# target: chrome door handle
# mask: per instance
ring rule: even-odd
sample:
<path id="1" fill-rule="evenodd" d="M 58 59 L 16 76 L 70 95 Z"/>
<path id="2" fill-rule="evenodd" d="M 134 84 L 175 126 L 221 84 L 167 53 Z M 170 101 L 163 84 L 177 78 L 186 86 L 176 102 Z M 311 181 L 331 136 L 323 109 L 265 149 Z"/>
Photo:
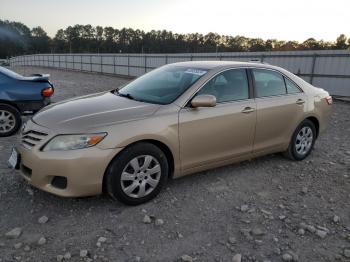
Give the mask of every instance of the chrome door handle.
<path id="1" fill-rule="evenodd" d="M 255 109 L 250 107 L 246 107 L 240 112 L 245 113 L 250 113 L 255 111 Z"/>
<path id="2" fill-rule="evenodd" d="M 305 101 L 301 99 L 298 99 L 296 102 L 296 104 L 301 105 L 305 103 Z"/>

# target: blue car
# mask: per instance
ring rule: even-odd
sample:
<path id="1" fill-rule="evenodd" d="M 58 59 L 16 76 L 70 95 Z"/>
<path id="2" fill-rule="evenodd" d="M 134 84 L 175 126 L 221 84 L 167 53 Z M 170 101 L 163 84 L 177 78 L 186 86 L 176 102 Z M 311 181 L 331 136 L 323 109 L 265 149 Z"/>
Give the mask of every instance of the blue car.
<path id="1" fill-rule="evenodd" d="M 4 67 L 0 67 L 0 137 L 10 136 L 16 133 L 21 126 L 22 122 L 21 116 L 24 115 L 33 114 L 50 103 L 50 98 L 54 92 L 54 88 L 49 79 L 49 75 L 45 75 L 37 74 L 27 77 L 22 76 Z"/>

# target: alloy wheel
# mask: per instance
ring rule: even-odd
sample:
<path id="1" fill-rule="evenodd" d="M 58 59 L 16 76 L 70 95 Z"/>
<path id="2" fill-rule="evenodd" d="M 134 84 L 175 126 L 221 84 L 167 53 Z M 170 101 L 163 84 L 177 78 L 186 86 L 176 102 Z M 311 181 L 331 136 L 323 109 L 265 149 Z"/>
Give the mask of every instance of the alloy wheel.
<path id="1" fill-rule="evenodd" d="M 15 128 L 16 124 L 16 119 L 13 113 L 10 112 L 6 110 L 0 110 L 0 133 L 7 133 L 11 131 Z"/>
<path id="2" fill-rule="evenodd" d="M 303 126 L 305 127 L 301 128 L 296 138 L 295 145 L 296 152 L 300 155 L 306 155 L 310 150 L 312 146 L 313 140 L 313 133 L 311 128 L 307 126 Z"/>
<path id="3" fill-rule="evenodd" d="M 150 155 L 142 155 L 134 158 L 126 165 L 121 175 L 121 186 L 124 193 L 128 196 L 134 198 L 141 198 L 146 196 L 150 194 L 157 186 L 160 181 L 161 175 L 161 166 L 156 158 Z"/>

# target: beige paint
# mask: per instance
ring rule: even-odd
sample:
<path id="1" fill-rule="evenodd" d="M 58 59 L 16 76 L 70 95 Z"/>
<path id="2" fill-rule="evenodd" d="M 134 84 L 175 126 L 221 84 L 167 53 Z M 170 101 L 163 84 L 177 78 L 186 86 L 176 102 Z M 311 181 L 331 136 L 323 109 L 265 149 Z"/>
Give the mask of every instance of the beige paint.
<path id="1" fill-rule="evenodd" d="M 320 124 L 320 131 L 324 130 L 328 122 L 331 108 L 324 99 L 329 94 L 325 91 L 312 86 L 284 69 L 264 64 L 229 62 L 216 61 L 218 62 L 186 62 L 178 64 L 209 69 L 208 73 L 170 105 L 156 105 L 139 102 L 116 96 L 109 92 L 90 95 L 57 103 L 47 107 L 29 120 L 23 133 L 33 130 L 47 134 L 46 136 L 31 135 L 40 139 L 33 147 L 24 146 L 22 142 L 17 148 L 22 156 L 22 163 L 33 171 L 31 177 L 23 176 L 33 185 L 44 190 L 60 196 L 81 196 L 101 194 L 104 173 L 110 162 L 124 148 L 133 143 L 144 140 L 157 141 L 168 147 L 174 160 L 174 169 L 173 176 L 177 177 L 270 153 L 283 151 L 287 149 L 292 134 L 299 123 L 308 117 L 316 117 Z M 304 92 L 297 94 L 219 103 L 212 107 L 189 107 L 188 103 L 205 83 L 218 73 L 231 68 L 265 68 L 278 71 L 295 82 Z M 96 132 L 108 132 L 107 137 L 95 147 L 79 150 L 55 152 L 42 152 L 41 147 L 57 134 L 95 133 Z M 55 188 L 49 184 L 53 176 L 65 176 L 68 180 L 68 188 L 63 190 Z M 211 97 L 203 97 L 200 102 L 210 102 Z M 305 102 L 298 104 L 299 98 Z"/>

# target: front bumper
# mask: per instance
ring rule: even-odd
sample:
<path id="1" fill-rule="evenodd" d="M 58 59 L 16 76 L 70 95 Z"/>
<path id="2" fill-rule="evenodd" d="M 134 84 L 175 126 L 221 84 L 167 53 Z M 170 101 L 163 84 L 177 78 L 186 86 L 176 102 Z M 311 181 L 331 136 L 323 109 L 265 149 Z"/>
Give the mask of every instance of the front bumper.
<path id="1" fill-rule="evenodd" d="M 21 174 L 31 185 L 48 192 L 59 196 L 68 197 L 90 196 L 102 193 L 103 176 L 108 165 L 113 158 L 121 149 L 100 149 L 95 147 L 84 149 L 68 151 L 44 152 L 26 148 L 18 145 L 17 150 L 21 157 L 20 170 Z M 66 180 L 66 185 L 58 187 L 56 183 L 58 177 Z"/>

